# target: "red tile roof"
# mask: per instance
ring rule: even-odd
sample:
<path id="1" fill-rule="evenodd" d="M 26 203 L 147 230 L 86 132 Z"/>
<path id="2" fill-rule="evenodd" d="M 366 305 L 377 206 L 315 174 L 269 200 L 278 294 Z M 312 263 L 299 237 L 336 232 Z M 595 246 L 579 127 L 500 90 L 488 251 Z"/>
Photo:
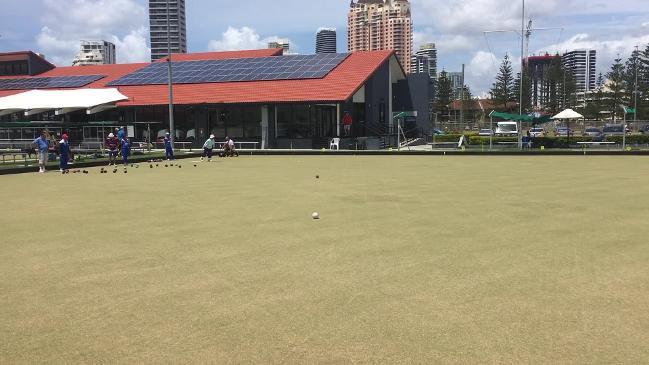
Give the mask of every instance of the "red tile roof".
<path id="1" fill-rule="evenodd" d="M 281 49 L 262 49 L 258 50 L 227 51 L 213 52 L 194 53 L 180 54 L 172 54 L 172 61 L 191 61 L 214 60 L 228 59 L 247 58 L 267 57 L 276 56 L 282 56 L 283 50 Z M 167 62 L 167 57 L 159 59 L 155 62 Z"/>
<path id="2" fill-rule="evenodd" d="M 26 90 L 0 90 L 0 97 L 3 97 L 12 95 L 24 92 Z"/>
<path id="3" fill-rule="evenodd" d="M 311 101 L 332 102 L 348 100 L 394 52 L 390 51 L 353 52 L 337 67 L 325 77 L 321 79 L 287 80 L 216 83 L 192 84 L 182 84 L 174 85 L 174 102 L 178 104 L 199 104 L 291 102 L 306 102 Z M 152 105 L 160 105 L 168 103 L 166 85 L 148 85 L 144 86 L 127 86 L 119 87 L 120 92 L 129 97 L 129 101 L 119 102 L 119 106 Z"/>
<path id="4" fill-rule="evenodd" d="M 174 84 L 174 103 L 179 104 L 263 103 L 302 102 L 336 102 L 348 100 L 371 76 L 377 69 L 393 55 L 394 51 L 353 52 L 345 60 L 326 76 L 320 79 L 284 80 L 189 84 Z M 101 88 L 111 81 L 149 65 L 147 62 L 136 64 L 126 64 L 70 67 L 59 67 L 37 76 L 46 77 L 84 75 L 94 75 L 99 74 L 108 76 L 86 86 L 90 88 Z M 167 85 L 141 85 L 137 86 L 118 86 L 119 91 L 129 97 L 129 101 L 119 102 L 117 106 L 167 105 Z M 266 57 L 270 51 L 277 52 L 277 49 L 266 50 L 211 53 L 211 57 L 237 58 Z M 0 96 L 15 94 L 22 90 L 0 91 Z"/>

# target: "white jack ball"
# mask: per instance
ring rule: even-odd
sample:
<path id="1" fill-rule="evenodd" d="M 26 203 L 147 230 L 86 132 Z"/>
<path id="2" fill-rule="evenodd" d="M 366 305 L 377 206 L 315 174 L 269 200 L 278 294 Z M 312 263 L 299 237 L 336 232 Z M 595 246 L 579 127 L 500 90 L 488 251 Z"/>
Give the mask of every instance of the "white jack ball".
<path id="1" fill-rule="evenodd" d="M 319 219 L 320 217 L 318 212 L 314 212 L 312 215 L 312 218 L 315 219 Z"/>

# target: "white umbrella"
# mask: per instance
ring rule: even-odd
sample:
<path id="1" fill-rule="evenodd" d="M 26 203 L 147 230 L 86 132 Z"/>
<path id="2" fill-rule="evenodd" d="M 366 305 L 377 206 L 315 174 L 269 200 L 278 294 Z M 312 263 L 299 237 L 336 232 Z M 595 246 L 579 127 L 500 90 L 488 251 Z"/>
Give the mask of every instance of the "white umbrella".
<path id="1" fill-rule="evenodd" d="M 578 113 L 571 109 L 565 109 L 565 110 L 551 118 L 554 119 L 564 119 L 568 121 L 566 135 L 567 133 L 568 148 L 570 148 L 570 135 L 569 120 L 574 119 L 582 119 L 585 117 L 579 113 Z"/>
<path id="2" fill-rule="evenodd" d="M 585 117 L 579 113 L 578 113 L 571 109 L 566 109 L 560 113 L 551 118 L 554 119 L 581 119 Z"/>

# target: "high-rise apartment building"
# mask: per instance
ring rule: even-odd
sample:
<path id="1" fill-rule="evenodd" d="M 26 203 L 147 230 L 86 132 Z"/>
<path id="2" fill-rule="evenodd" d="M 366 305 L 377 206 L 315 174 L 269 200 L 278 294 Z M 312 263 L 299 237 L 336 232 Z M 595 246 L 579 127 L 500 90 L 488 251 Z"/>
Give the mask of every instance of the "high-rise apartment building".
<path id="1" fill-rule="evenodd" d="M 150 35 L 151 57 L 153 61 L 165 57 L 170 53 L 187 53 L 186 23 L 185 6 L 185 0 L 149 0 Z M 169 50 L 168 43 L 169 38 L 172 44 Z M 169 33 L 168 30 L 168 25 L 167 21 L 169 21 Z"/>
<path id="2" fill-rule="evenodd" d="M 395 50 L 398 59 L 406 73 L 410 73 L 412 53 L 412 27 L 410 3 L 406 0 L 352 0 L 348 14 L 348 48 L 349 52 L 372 50 Z"/>
<path id="3" fill-rule="evenodd" d="M 337 53 L 337 42 L 336 29 L 332 28 L 321 28 L 317 30 L 316 41 L 316 53 Z"/>
<path id="4" fill-rule="evenodd" d="M 424 73 L 428 74 L 432 81 L 437 78 L 437 52 L 436 47 L 434 43 L 428 43 L 420 46 L 420 49 L 412 56 L 411 63 L 411 73 Z"/>
<path id="5" fill-rule="evenodd" d="M 95 41 L 89 41 L 83 40 L 80 45 L 80 52 L 73 61 L 72 66 L 78 66 L 93 65 L 112 64 L 116 64 L 116 53 L 115 46 L 113 43 L 101 40 Z"/>
<path id="6" fill-rule="evenodd" d="M 561 62 L 561 56 L 556 55 L 544 54 L 546 55 L 532 56 L 525 58 L 526 70 L 529 74 L 532 89 L 531 92 L 532 106 L 536 108 L 541 108 L 549 101 L 551 93 L 551 85 L 547 80 L 550 68 L 560 62 Z"/>
<path id="7" fill-rule="evenodd" d="M 562 57 L 562 62 L 565 69 L 573 74 L 575 78 L 577 86 L 577 92 L 584 92 L 593 91 L 597 88 L 596 81 L 597 76 L 596 71 L 596 50 L 575 50 L 565 53 Z"/>
<path id="8" fill-rule="evenodd" d="M 273 41 L 268 43 L 268 48 L 271 49 L 281 49 L 283 50 L 283 54 L 287 54 L 290 53 L 290 42 L 287 40 L 280 40 L 276 41 Z"/>
<path id="9" fill-rule="evenodd" d="M 460 99 L 460 95 L 463 87 L 462 82 L 462 72 L 447 72 L 447 76 L 450 81 L 453 92 L 453 95 L 455 99 Z"/>

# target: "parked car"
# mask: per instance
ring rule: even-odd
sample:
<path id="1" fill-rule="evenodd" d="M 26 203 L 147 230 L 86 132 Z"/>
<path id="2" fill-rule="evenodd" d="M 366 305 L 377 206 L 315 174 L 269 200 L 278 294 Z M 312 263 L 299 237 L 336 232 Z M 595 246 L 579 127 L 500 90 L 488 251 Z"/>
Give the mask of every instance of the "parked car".
<path id="1" fill-rule="evenodd" d="M 586 137 L 599 138 L 603 137 L 603 134 L 601 130 L 597 128 L 593 127 L 587 127 L 582 135 Z"/>
<path id="2" fill-rule="evenodd" d="M 620 136 L 624 135 L 624 126 L 621 124 L 607 124 L 603 129 L 602 131 L 604 136 Z"/>
<path id="3" fill-rule="evenodd" d="M 518 134 L 518 127 L 516 122 L 510 121 L 505 121 L 503 122 L 498 122 L 497 124 L 497 128 L 495 134 L 497 136 L 517 136 Z"/>
<path id="4" fill-rule="evenodd" d="M 529 136 L 533 138 L 541 137 L 545 137 L 546 133 L 546 131 L 542 128 L 532 128 L 527 132 L 529 132 Z"/>
<path id="5" fill-rule="evenodd" d="M 493 135 L 493 131 L 490 129 L 480 129 L 478 133 L 479 136 L 491 136 Z"/>
<path id="6" fill-rule="evenodd" d="M 555 135 L 559 137 L 563 137 L 572 136 L 574 135 L 574 131 L 568 128 L 562 127 L 555 129 Z"/>
<path id="7" fill-rule="evenodd" d="M 643 134 L 649 134 L 649 124 L 647 124 L 643 126 L 640 129 L 640 133 Z"/>
<path id="8" fill-rule="evenodd" d="M 433 129 L 431 132 L 432 135 L 445 135 L 445 132 L 442 131 L 438 129 Z"/>

